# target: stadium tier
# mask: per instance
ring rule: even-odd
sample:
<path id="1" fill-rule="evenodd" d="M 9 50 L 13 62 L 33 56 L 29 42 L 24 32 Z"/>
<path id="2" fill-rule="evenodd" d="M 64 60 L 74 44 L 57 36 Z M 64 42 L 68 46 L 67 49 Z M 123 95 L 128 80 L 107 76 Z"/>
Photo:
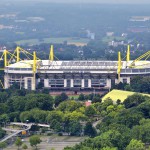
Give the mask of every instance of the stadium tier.
<path id="1" fill-rule="evenodd" d="M 41 87 L 53 90 L 57 89 L 64 90 L 72 90 L 76 91 L 86 89 L 84 90 L 101 89 L 109 89 L 115 84 L 121 82 L 130 84 L 130 81 L 132 77 L 137 75 L 146 76 L 150 75 L 150 61 L 138 61 L 134 63 L 134 67 L 129 67 L 133 61 L 121 61 L 121 67 L 120 76 L 118 80 L 118 61 L 60 61 L 40 60 L 36 60 L 36 69 L 37 70 L 33 71 L 34 60 L 22 60 L 10 65 L 5 67 L 4 86 L 6 90 L 8 88 L 16 82 L 20 87 L 20 89 L 23 88 L 31 90 L 36 90 L 40 85 Z"/>

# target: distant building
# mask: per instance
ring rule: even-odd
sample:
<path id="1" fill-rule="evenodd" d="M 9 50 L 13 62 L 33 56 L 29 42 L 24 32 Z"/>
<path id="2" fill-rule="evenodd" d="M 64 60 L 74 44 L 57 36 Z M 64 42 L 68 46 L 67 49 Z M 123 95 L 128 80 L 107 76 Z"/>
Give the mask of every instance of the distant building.
<path id="1" fill-rule="evenodd" d="M 114 35 L 114 32 L 107 32 L 106 35 L 108 37 L 110 37 Z"/>
<path id="2" fill-rule="evenodd" d="M 95 33 L 91 32 L 90 30 L 86 30 L 87 34 L 87 37 L 92 40 L 96 39 L 95 38 Z"/>
<path id="3" fill-rule="evenodd" d="M 111 46 L 116 47 L 120 45 L 125 45 L 124 41 L 118 41 L 120 42 L 116 41 L 118 42 L 112 41 L 107 43 L 109 44 L 107 45 Z"/>
<path id="4" fill-rule="evenodd" d="M 132 16 L 130 20 L 130 21 L 137 22 L 142 22 L 149 21 L 150 20 L 150 16 Z"/>
<path id="5" fill-rule="evenodd" d="M 122 33 L 121 37 L 122 36 L 123 37 L 127 37 L 128 34 L 126 33 Z"/>

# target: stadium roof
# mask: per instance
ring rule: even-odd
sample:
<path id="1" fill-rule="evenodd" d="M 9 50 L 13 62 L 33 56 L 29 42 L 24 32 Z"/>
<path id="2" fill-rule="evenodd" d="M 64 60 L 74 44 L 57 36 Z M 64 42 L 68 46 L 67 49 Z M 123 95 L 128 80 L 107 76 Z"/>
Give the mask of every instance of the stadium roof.
<path id="1" fill-rule="evenodd" d="M 77 61 L 79 60 L 73 61 L 57 61 L 41 60 L 37 60 L 37 65 L 39 69 L 64 69 L 62 70 L 69 69 L 76 69 L 81 70 L 88 69 L 99 70 L 103 69 L 110 70 L 108 69 L 117 70 L 118 66 L 118 62 L 116 61 L 95 61 L 89 60 L 85 61 Z M 11 64 L 8 66 L 6 67 L 11 68 L 31 68 L 33 64 L 33 60 L 24 60 L 13 64 Z M 135 67 L 133 68 L 150 68 L 150 61 L 137 61 L 139 62 L 135 62 Z M 122 69 L 127 69 L 127 61 L 122 61 Z M 129 66 L 132 62 L 131 60 L 128 64 Z"/>

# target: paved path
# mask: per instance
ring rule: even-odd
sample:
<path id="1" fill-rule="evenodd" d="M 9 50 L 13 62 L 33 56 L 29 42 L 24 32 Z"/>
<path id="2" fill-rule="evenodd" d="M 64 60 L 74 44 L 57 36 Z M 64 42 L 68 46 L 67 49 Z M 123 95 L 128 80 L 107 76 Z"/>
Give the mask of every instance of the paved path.
<path id="1" fill-rule="evenodd" d="M 7 136 L 1 140 L 0 141 L 0 142 L 4 142 L 9 139 L 13 137 L 14 136 L 16 136 L 23 131 L 27 131 L 30 130 L 32 125 L 34 125 L 34 123 L 27 123 L 29 124 L 25 123 L 15 122 L 11 122 L 10 125 L 15 125 L 22 126 L 26 127 L 20 130 L 18 130 L 7 128 L 1 128 L 6 131 L 10 131 L 13 132 L 12 134 Z M 45 124 L 36 124 L 37 126 L 44 127 L 49 127 L 49 125 Z"/>
<path id="2" fill-rule="evenodd" d="M 8 128 L 2 128 L 3 130 L 8 131 L 14 132 L 13 133 L 7 136 L 0 141 L 0 142 L 4 142 L 9 139 L 13 137 L 14 136 L 16 136 L 23 131 L 27 131 L 31 128 L 32 124 L 16 123 L 10 123 L 10 125 L 15 125 L 26 126 L 26 128 L 21 130 L 16 130 Z"/>
<path id="3" fill-rule="evenodd" d="M 96 129 L 97 124 L 102 122 L 102 119 L 101 119 L 97 121 L 92 124 L 94 128 L 95 127 Z"/>

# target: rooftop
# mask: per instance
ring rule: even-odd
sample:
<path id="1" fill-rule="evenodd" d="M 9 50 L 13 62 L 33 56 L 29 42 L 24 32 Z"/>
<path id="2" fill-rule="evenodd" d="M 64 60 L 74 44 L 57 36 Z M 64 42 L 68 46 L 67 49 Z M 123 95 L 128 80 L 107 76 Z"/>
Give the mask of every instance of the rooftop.
<path id="1" fill-rule="evenodd" d="M 87 61 L 57 61 L 41 60 L 37 60 L 37 64 L 38 68 L 42 70 L 43 69 L 47 69 L 54 70 L 58 69 L 63 70 L 72 69 L 76 69 L 80 70 L 89 69 L 99 70 L 104 69 L 109 69 L 116 70 L 118 67 L 118 62 L 116 61 L 91 61 L 93 60 Z M 33 60 L 22 60 L 24 61 L 17 62 L 13 64 L 11 64 L 6 68 L 32 68 L 33 64 Z M 137 61 L 139 62 L 135 62 L 135 68 L 150 68 L 150 61 Z M 122 69 L 126 69 L 128 64 L 128 66 L 134 61 L 131 61 L 127 63 L 126 61 L 122 61 Z"/>
<path id="2" fill-rule="evenodd" d="M 118 99 L 121 100 L 122 103 L 127 97 L 132 95 L 136 93 L 134 92 L 129 91 L 117 90 L 112 90 L 112 91 L 105 95 L 102 99 L 103 101 L 107 99 L 107 98 L 111 98 L 115 103 Z M 150 98 L 150 95 L 148 94 L 146 94 L 140 93 L 145 96 L 149 96 Z"/>

